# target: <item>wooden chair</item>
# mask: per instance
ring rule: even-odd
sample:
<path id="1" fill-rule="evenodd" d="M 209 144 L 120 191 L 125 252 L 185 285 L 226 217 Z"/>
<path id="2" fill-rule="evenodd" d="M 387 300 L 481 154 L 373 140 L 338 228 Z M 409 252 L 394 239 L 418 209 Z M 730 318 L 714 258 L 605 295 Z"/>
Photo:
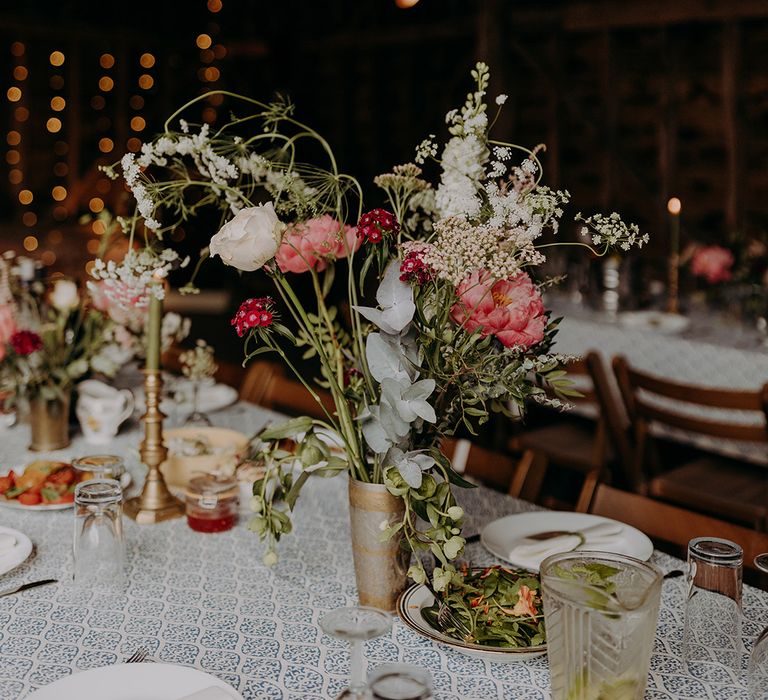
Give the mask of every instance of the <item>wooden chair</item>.
<path id="1" fill-rule="evenodd" d="M 637 492 L 764 530 L 768 516 L 768 468 L 741 462 L 714 454 L 708 454 L 665 469 L 651 433 L 651 426 L 658 425 L 722 439 L 753 442 L 768 445 L 768 382 L 758 391 L 705 388 L 679 383 L 644 373 L 630 367 L 624 357 L 616 357 L 612 363 L 633 430 L 635 455 L 629 466 L 629 479 Z M 759 420 L 750 423 L 700 417 L 684 411 L 683 404 L 688 408 L 699 406 L 748 412 Z M 670 401 L 676 402 L 681 408 L 676 408 Z"/>
<path id="2" fill-rule="evenodd" d="M 240 399 L 289 415 L 305 415 L 323 419 L 327 417 L 323 409 L 302 383 L 286 376 L 283 366 L 265 361 L 258 361 L 249 365 L 240 388 Z M 323 406 L 332 416 L 336 410 L 330 393 L 313 387 L 320 398 Z"/>
<path id="3" fill-rule="evenodd" d="M 583 474 L 583 482 L 575 504 L 575 511 L 586 512 L 599 480 L 604 476 L 610 459 L 629 459 L 629 445 L 618 420 L 614 399 L 609 387 L 607 374 L 599 354 L 593 350 L 582 360 L 569 364 L 567 370 L 569 374 L 589 378 L 590 386 L 577 388 L 584 396 L 571 400 L 575 404 L 589 404 L 597 416 L 596 426 L 573 420 L 566 420 L 524 432 L 510 444 L 510 449 L 522 449 L 523 453 L 509 486 L 508 494 L 539 503 L 544 478 L 549 465 L 560 467 Z M 544 500 L 543 504 L 552 507 L 561 504 Z"/>
<path id="4" fill-rule="evenodd" d="M 507 491 L 512 477 L 516 469 L 517 461 L 511 456 L 488 449 L 464 439 L 446 438 L 442 442 L 442 451 L 451 461 L 455 470 L 460 473 L 480 481 L 484 484 L 502 491 Z"/>
<path id="5" fill-rule="evenodd" d="M 768 552 L 768 534 L 762 533 L 728 522 L 672 505 L 634 493 L 620 490 L 602 483 L 596 490 L 590 510 L 591 513 L 620 521 L 641 530 L 653 540 L 678 547 L 684 555 L 688 542 L 695 537 L 704 536 L 714 536 L 730 540 L 739 544 L 744 550 L 744 566 L 757 571 L 754 562 L 755 555 Z"/>

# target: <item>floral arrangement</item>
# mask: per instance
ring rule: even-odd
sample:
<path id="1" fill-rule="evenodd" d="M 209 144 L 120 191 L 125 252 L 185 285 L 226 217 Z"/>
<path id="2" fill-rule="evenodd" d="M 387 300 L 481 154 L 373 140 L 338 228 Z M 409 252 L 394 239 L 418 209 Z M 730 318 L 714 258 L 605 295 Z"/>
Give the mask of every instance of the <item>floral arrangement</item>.
<path id="1" fill-rule="evenodd" d="M 105 273 L 105 278 L 88 281 L 88 287 L 94 307 L 108 317 L 112 322 L 109 334 L 110 345 L 116 363 L 123 365 L 132 360 L 145 358 L 147 344 L 147 332 L 149 308 L 149 288 L 145 287 L 141 290 L 139 283 L 125 284 L 121 280 L 108 277 L 107 267 L 100 267 L 96 274 Z M 161 329 L 161 348 L 164 353 L 175 343 L 179 343 L 190 334 L 191 321 L 174 312 L 168 312 L 163 315 Z"/>
<path id="2" fill-rule="evenodd" d="M 0 389 L 14 401 L 22 397 L 49 400 L 60 398 L 71 389 L 75 382 L 91 371 L 112 376 L 121 366 L 120 355 L 112 341 L 112 323 L 82 297 L 75 282 L 65 279 L 58 279 L 48 285 L 41 282 L 16 284 L 9 273 L 6 262 L 0 286 Z"/>
<path id="3" fill-rule="evenodd" d="M 194 348 L 185 351 L 180 354 L 179 359 L 182 369 L 182 374 L 191 380 L 197 382 L 212 378 L 217 371 L 218 367 L 214 359 L 214 348 L 207 344 L 206 340 L 198 339 Z"/>
<path id="4" fill-rule="evenodd" d="M 205 124 L 197 132 L 181 117 L 188 104 L 169 118 L 161 135 L 121 161 L 120 169 L 137 202 L 136 214 L 121 223 L 132 240 L 140 230 L 150 242 L 141 254 L 133 253 L 120 265 L 97 267 L 100 278 L 125 281 L 167 272 L 168 265 L 184 262 L 168 249 L 163 235 L 204 207 L 219 208 L 222 226 L 200 257 L 214 256 L 244 272 L 261 271 L 273 280 L 276 296 L 245 300 L 232 321 L 249 359 L 261 353 L 276 353 L 295 373 L 325 413 L 324 419 L 298 418 L 263 432 L 265 475 L 254 484 L 252 529 L 268 542 L 265 562 L 276 562 L 276 542 L 291 529 L 290 513 L 308 476 L 348 472 L 352 479 L 382 484 L 406 505 L 402 520 L 382 523 L 382 537 L 400 536 L 411 551 L 430 553 L 439 563 L 432 575 L 434 589 L 443 590 L 456 573 L 453 563 L 463 550 L 462 517 L 452 486 L 467 486 L 440 450 L 441 439 L 463 428 L 472 431 L 495 411 L 505 413 L 510 401 L 522 409 L 528 399 L 561 406 L 570 392 L 560 367 L 568 359 L 550 350 L 557 327 L 543 305 L 535 267 L 545 260 L 544 231 L 556 231 L 570 194 L 541 185 L 540 148 L 532 150 L 492 139 L 486 98 L 489 70 L 482 62 L 471 72 L 476 84 L 463 106 L 445 116 L 450 137 L 442 149 L 433 136 L 418 145 L 415 162 L 399 166 L 375 179 L 388 205 L 365 212 L 359 182 L 339 171 L 332 149 L 317 132 L 294 118 L 294 106 L 282 100 L 268 104 L 223 92 L 250 110 L 214 132 Z M 582 218 L 587 247 L 597 253 L 643 245 L 648 239 L 615 215 Z M 287 346 L 298 346 L 321 365 L 321 377 L 314 382 L 286 353 Z M 335 431 L 344 445 L 343 457 L 332 452 L 316 431 Z M 331 286 L 339 271 L 345 271 L 344 305 L 332 304 Z M 294 288 L 294 274 L 307 276 L 315 293 L 311 299 L 299 298 Z M 419 168 L 429 159 L 440 168 L 439 183 L 432 185 Z M 301 159 L 305 146 L 323 154 L 324 168 Z M 415 581 L 425 581 L 426 571 L 417 556 L 408 572 Z M 335 410 L 324 409 L 317 387 L 331 393 Z M 560 398 L 549 398 L 539 384 L 547 381 Z M 375 303 L 365 304 L 367 286 L 375 285 Z M 291 451 L 283 449 L 283 438 L 292 438 L 298 447 Z"/>
<path id="5" fill-rule="evenodd" d="M 733 268 L 735 260 L 733 253 L 729 249 L 716 245 L 696 246 L 691 254 L 690 263 L 691 275 L 704 279 L 708 284 L 713 285 L 730 281 L 733 277 Z"/>

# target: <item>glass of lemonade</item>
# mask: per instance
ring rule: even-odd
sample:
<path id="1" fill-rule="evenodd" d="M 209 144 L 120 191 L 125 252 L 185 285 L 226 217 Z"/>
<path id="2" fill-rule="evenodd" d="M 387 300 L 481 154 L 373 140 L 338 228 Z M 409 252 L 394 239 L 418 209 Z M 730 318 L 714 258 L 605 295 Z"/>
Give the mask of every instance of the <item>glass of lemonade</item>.
<path id="1" fill-rule="evenodd" d="M 553 555 L 543 561 L 540 570 L 553 700 L 597 700 L 604 697 L 613 700 L 639 700 L 643 698 L 659 613 L 662 573 L 653 565 L 622 555 L 598 552 L 579 551 Z"/>

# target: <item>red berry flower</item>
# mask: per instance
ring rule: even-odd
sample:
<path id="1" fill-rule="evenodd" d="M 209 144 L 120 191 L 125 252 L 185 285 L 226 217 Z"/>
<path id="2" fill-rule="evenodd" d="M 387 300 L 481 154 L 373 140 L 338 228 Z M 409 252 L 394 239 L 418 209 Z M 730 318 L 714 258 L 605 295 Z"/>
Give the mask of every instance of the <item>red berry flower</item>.
<path id="1" fill-rule="evenodd" d="M 404 282 L 416 282 L 419 286 L 428 282 L 432 279 L 432 271 L 428 264 L 423 261 L 423 251 L 417 250 L 411 250 L 406 255 L 400 267 L 400 280 Z"/>
<path id="2" fill-rule="evenodd" d="M 31 331 L 23 330 L 15 332 L 10 338 L 9 341 L 15 353 L 20 356 L 27 356 L 41 349 L 43 345 L 41 337 L 36 333 Z"/>
<path id="3" fill-rule="evenodd" d="M 271 307 L 274 301 L 269 297 L 262 298 L 252 298 L 248 299 L 242 303 L 238 311 L 231 321 L 231 325 L 235 326 L 238 336 L 242 337 L 247 330 L 260 327 L 265 328 L 272 324 L 274 316 Z"/>
<path id="4" fill-rule="evenodd" d="M 357 231 L 358 237 L 363 238 L 370 243 L 377 244 L 381 242 L 385 234 L 394 235 L 399 231 L 400 226 L 398 221 L 392 213 L 383 209 L 378 208 L 370 211 L 363 215 L 358 222 Z"/>

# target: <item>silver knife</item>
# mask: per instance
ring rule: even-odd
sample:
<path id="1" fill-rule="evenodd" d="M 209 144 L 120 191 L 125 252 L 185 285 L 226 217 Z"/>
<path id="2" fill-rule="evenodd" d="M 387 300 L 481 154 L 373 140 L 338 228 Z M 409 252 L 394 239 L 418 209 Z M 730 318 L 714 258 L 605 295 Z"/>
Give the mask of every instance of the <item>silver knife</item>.
<path id="1" fill-rule="evenodd" d="M 12 588 L 0 591 L 0 597 L 14 594 L 27 589 L 58 582 L 58 579 L 45 579 L 42 580 L 24 583 Z"/>

